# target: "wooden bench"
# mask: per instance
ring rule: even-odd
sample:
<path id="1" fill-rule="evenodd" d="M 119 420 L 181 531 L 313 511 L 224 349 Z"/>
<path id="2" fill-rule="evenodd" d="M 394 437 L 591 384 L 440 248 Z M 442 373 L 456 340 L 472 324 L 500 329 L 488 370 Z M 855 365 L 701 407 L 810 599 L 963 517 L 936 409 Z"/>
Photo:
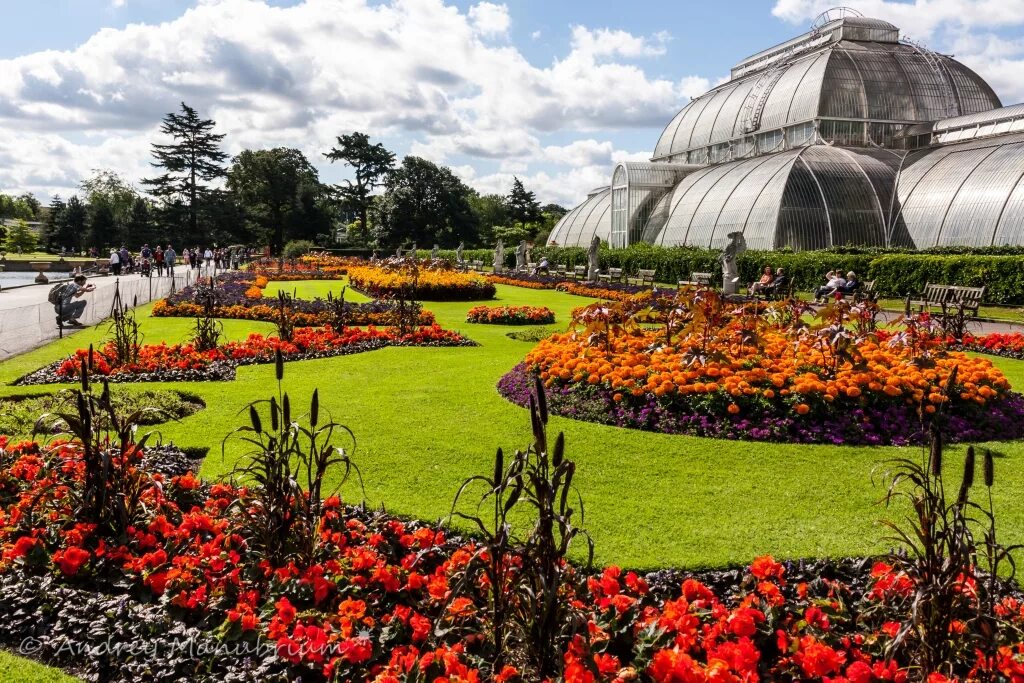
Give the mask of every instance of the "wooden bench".
<path id="1" fill-rule="evenodd" d="M 688 280 L 680 280 L 676 283 L 678 287 L 689 286 L 697 286 L 710 287 L 713 273 L 709 272 L 691 272 L 690 279 Z"/>
<path id="2" fill-rule="evenodd" d="M 587 267 L 578 265 L 573 268 L 572 275 L 572 279 L 577 280 L 585 280 L 587 275 Z"/>
<path id="3" fill-rule="evenodd" d="M 653 287 L 656 271 L 652 269 L 639 269 L 634 277 L 627 277 L 627 283 L 647 287 Z"/>
<path id="4" fill-rule="evenodd" d="M 952 304 L 956 306 L 962 306 L 964 310 L 969 312 L 976 317 L 985 292 L 986 287 L 951 286 L 949 298 L 947 304 Z"/>
<path id="5" fill-rule="evenodd" d="M 476 271 L 482 271 L 483 261 L 481 260 L 471 260 L 468 266 L 469 270 Z"/>
<path id="6" fill-rule="evenodd" d="M 933 307 L 940 308 L 944 304 L 949 302 L 949 297 L 952 289 L 946 285 L 935 284 L 927 282 L 923 293 L 917 298 L 912 298 L 909 303 L 914 306 L 921 306 L 928 310 Z"/>
<path id="7" fill-rule="evenodd" d="M 567 279 L 568 275 L 566 265 L 562 264 L 556 264 L 554 274 L 558 277 L 562 279 Z"/>
<path id="8" fill-rule="evenodd" d="M 608 268 L 605 273 L 599 273 L 598 277 L 600 281 L 604 282 L 613 283 L 611 282 L 621 283 L 623 278 L 623 268 Z"/>

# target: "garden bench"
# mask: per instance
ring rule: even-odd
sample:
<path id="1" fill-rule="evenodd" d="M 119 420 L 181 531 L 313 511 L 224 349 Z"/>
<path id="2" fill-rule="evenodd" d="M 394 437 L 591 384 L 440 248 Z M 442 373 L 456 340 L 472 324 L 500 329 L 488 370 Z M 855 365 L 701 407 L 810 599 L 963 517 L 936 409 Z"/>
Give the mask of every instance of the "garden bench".
<path id="1" fill-rule="evenodd" d="M 964 310 L 969 312 L 976 318 L 986 287 L 949 286 L 950 294 L 947 303 L 951 303 L 957 305 L 962 306 Z"/>
<path id="2" fill-rule="evenodd" d="M 481 260 L 472 260 L 469 264 L 469 270 L 476 271 L 482 271 L 483 261 Z"/>
<path id="3" fill-rule="evenodd" d="M 564 264 L 556 264 L 554 274 L 558 277 L 562 279 L 567 279 L 568 275 L 566 267 Z"/>
<path id="4" fill-rule="evenodd" d="M 587 273 L 587 267 L 578 265 L 573 268 L 572 274 L 574 280 L 582 280 L 586 279 Z"/>
<path id="5" fill-rule="evenodd" d="M 710 272 L 691 272 L 689 280 L 680 280 L 676 283 L 678 287 L 689 286 L 699 286 L 710 287 L 713 274 Z"/>
<path id="6" fill-rule="evenodd" d="M 598 275 L 600 281 L 610 283 L 614 282 L 621 283 L 623 276 L 623 268 L 608 268 L 606 272 Z"/>
<path id="7" fill-rule="evenodd" d="M 933 307 L 941 308 L 942 305 L 949 302 L 951 290 L 951 286 L 930 283 L 926 283 L 926 286 L 921 296 L 915 299 L 911 299 L 910 304 L 916 306 L 921 306 L 929 310 Z"/>
<path id="8" fill-rule="evenodd" d="M 635 277 L 627 277 L 627 283 L 647 287 L 653 287 L 656 270 L 639 269 Z"/>

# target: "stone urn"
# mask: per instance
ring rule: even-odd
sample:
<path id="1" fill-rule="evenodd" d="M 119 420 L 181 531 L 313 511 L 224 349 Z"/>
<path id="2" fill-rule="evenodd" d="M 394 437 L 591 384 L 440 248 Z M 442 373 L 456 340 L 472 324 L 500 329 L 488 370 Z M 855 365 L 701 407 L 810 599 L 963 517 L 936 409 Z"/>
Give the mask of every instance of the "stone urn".
<path id="1" fill-rule="evenodd" d="M 40 284 L 47 284 L 49 281 L 45 274 L 45 272 L 50 270 L 51 264 L 50 262 L 30 262 L 30 267 L 34 270 L 38 272 L 38 274 L 35 279 L 35 283 Z"/>

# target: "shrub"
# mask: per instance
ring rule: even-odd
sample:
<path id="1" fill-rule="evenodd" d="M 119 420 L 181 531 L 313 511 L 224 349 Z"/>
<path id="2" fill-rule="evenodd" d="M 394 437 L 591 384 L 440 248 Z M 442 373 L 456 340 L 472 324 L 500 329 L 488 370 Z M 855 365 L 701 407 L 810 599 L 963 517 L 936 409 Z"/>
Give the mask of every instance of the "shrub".
<path id="1" fill-rule="evenodd" d="M 283 252 L 284 257 L 290 259 L 296 259 L 303 256 L 316 249 L 316 245 L 312 242 L 307 240 L 294 240 L 288 242 L 285 246 Z"/>

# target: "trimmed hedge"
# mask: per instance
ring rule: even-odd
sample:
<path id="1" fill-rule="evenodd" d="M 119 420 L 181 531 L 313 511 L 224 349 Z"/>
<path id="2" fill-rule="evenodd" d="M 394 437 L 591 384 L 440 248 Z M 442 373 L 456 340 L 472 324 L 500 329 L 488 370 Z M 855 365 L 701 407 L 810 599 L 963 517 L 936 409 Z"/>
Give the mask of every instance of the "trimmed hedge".
<path id="1" fill-rule="evenodd" d="M 950 284 L 965 286 L 986 287 L 985 302 L 1008 304 L 1024 304 L 1024 257 L 1018 255 L 1010 256 L 963 255 L 942 256 L 923 254 L 892 254 L 878 257 L 872 260 L 867 279 L 876 279 L 876 287 L 882 295 L 902 297 L 921 292 L 927 283 Z"/>

